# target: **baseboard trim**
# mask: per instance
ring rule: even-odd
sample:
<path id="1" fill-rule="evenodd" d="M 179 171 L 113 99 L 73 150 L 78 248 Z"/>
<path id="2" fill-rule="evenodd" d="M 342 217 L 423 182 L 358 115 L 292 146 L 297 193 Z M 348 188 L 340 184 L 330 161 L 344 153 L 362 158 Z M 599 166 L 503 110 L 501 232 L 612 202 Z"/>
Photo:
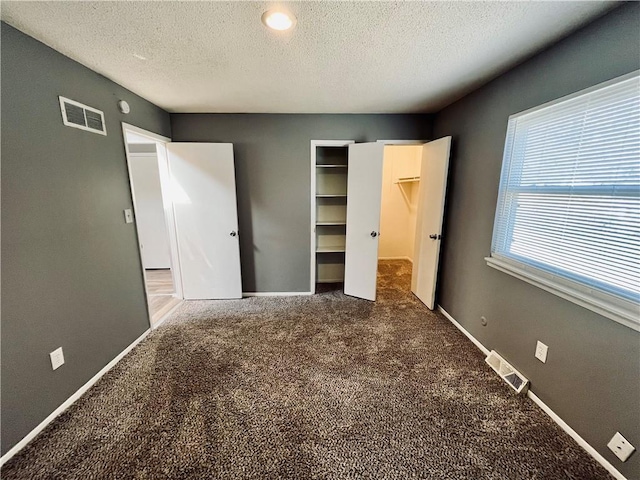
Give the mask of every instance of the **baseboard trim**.
<path id="1" fill-rule="evenodd" d="M 139 343 L 152 331 L 148 328 L 144 333 L 135 340 L 88 381 L 73 394 L 21 440 L 8 451 L 0 458 L 0 468 L 21 450 L 57 417 L 73 404 L 103 376 L 110 370 Z"/>
<path id="2" fill-rule="evenodd" d="M 313 294 L 307 291 L 308 292 L 243 292 L 241 297 L 276 297 L 297 296 L 308 296 Z"/>
<path id="3" fill-rule="evenodd" d="M 438 305 L 437 307 L 440 312 L 457 328 L 475 344 L 485 355 L 489 355 L 490 350 L 488 349 L 460 324 L 447 312 L 446 312 L 442 306 Z"/>
<path id="4" fill-rule="evenodd" d="M 534 393 L 530 389 L 526 395 L 535 403 L 550 417 L 568 434 L 586 451 L 612 475 L 618 480 L 628 480 L 617 469 L 588 443 L 560 417 L 550 408 Z"/>
<path id="5" fill-rule="evenodd" d="M 590 455 L 612 475 L 618 480 L 627 480 L 625 476 L 621 473 L 593 447 L 589 444 L 559 416 L 549 407 L 534 393 L 529 389 L 526 395 L 538 406 L 557 424 L 570 436 Z M 436 307 L 448 320 L 466 336 L 487 356 L 490 351 L 460 324 L 440 305 Z"/>

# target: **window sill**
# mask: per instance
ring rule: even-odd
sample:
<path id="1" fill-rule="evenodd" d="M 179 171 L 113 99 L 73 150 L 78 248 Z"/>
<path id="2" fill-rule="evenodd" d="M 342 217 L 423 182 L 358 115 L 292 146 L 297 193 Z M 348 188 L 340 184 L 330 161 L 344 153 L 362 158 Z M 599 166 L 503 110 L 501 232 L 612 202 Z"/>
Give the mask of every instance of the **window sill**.
<path id="1" fill-rule="evenodd" d="M 572 281 L 552 275 L 530 266 L 494 257 L 485 257 L 487 265 L 524 281 L 597 313 L 637 331 L 640 331 L 640 311 L 638 306 L 631 302 L 602 292 L 591 289 Z"/>

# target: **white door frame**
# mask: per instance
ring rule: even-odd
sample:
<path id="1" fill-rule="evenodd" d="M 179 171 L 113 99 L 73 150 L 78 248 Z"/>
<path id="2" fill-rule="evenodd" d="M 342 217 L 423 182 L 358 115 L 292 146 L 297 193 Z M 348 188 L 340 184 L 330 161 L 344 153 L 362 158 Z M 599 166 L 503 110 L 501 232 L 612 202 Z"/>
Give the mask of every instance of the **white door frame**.
<path id="1" fill-rule="evenodd" d="M 122 130 L 126 156 L 130 188 L 133 203 L 134 219 L 137 218 L 135 194 L 131 169 L 131 155 L 127 141 L 127 131 L 147 138 L 156 142 L 161 186 L 166 225 L 169 238 L 171 270 L 175 292 L 173 296 L 183 300 L 182 278 L 179 253 L 177 247 L 177 237 L 176 226 L 170 190 L 170 178 L 166 145 L 171 139 L 126 123 L 122 122 Z M 138 242 L 138 249 L 140 253 L 140 266 L 143 273 L 143 277 L 149 324 L 152 329 L 157 327 L 160 323 L 152 324 L 148 288 L 147 290 L 146 274 L 142 260 L 142 253 Z M 140 237 L 137 221 L 134 221 L 138 241 Z"/>
<path id="2" fill-rule="evenodd" d="M 423 145 L 430 142 L 432 140 L 377 140 L 378 143 L 383 143 L 383 144 L 392 146 L 393 145 Z"/>

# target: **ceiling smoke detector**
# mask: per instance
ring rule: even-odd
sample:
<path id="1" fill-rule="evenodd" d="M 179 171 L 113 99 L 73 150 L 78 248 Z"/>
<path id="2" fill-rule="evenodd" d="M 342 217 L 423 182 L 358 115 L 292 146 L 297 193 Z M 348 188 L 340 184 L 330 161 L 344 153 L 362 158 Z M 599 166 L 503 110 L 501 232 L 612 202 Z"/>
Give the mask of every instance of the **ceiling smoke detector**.
<path id="1" fill-rule="evenodd" d="M 275 30 L 282 31 L 290 29 L 295 25 L 296 21 L 295 17 L 291 14 L 280 10 L 270 10 L 263 13 L 262 17 L 262 21 L 264 25 L 270 28 Z"/>

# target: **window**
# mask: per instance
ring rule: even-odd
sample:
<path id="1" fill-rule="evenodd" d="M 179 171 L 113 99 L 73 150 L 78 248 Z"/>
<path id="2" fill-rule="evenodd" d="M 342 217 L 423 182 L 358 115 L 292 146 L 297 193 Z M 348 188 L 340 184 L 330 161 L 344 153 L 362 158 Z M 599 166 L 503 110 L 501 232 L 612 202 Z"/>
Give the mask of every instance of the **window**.
<path id="1" fill-rule="evenodd" d="M 488 264 L 638 330 L 640 324 L 640 76 L 635 73 L 509 117 L 490 258 L 486 259 Z"/>

